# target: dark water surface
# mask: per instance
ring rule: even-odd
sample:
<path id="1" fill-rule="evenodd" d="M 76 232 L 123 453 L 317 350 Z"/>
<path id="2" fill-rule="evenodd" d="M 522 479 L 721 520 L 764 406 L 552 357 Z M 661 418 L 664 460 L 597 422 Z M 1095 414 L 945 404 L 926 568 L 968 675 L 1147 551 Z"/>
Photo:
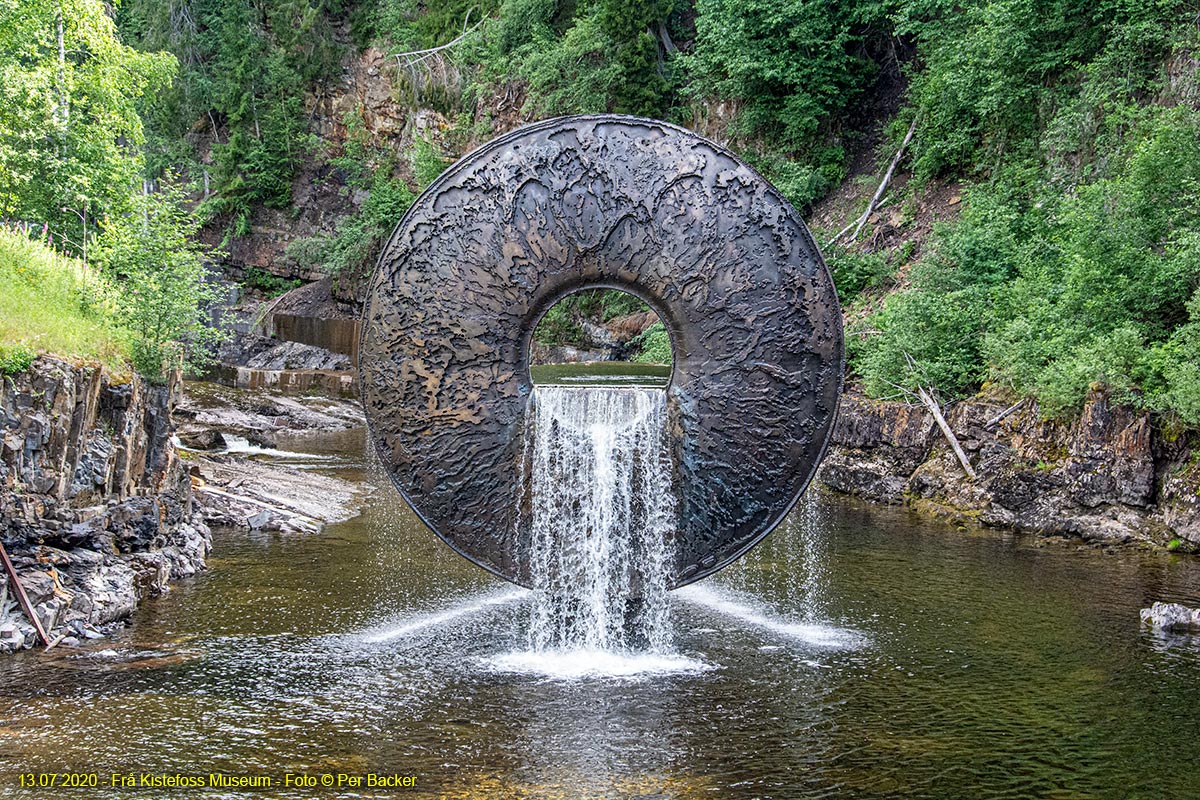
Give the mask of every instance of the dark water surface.
<path id="1" fill-rule="evenodd" d="M 144 605 L 126 632 L 83 648 L 24 653 L 0 660 L 0 795 L 16 797 L 143 797 L 750 798 L 1200 798 L 1200 637 L 1164 637 L 1139 630 L 1137 610 L 1154 599 L 1200 603 L 1200 562 L 1179 557 L 1044 545 L 991 532 L 966 532 L 918 520 L 904 512 L 825 497 L 803 502 L 786 525 L 736 567 L 676 595 L 676 658 L 542 660 L 524 651 L 528 598 L 453 555 L 382 484 L 366 514 L 316 537 L 218 530 L 209 572 Z M 103 788 L 112 773 L 268 775 L 397 773 L 417 776 L 409 790 L 21 789 L 20 772 L 97 772 Z M 357 439 L 295 441 L 296 450 L 354 453 Z M 353 454 L 349 461 L 314 460 L 310 466 L 352 477 L 363 473 Z"/>

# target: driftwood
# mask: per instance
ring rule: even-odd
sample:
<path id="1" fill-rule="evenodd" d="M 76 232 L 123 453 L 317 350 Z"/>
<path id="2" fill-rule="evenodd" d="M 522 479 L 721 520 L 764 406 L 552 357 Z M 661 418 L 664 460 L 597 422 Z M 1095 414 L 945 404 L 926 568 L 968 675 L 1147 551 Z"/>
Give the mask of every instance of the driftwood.
<path id="1" fill-rule="evenodd" d="M 1010 415 L 1025 405 L 1028 398 L 1022 398 L 1021 400 L 1007 408 L 995 417 L 987 421 L 984 426 L 987 430 L 993 428 Z"/>
<path id="2" fill-rule="evenodd" d="M 47 646 L 51 646 L 51 641 L 18 579 L 16 571 L 1 541 L 0 543 L 0 556 L 9 582 L 24 612 L 33 624 L 42 643 Z"/>
<path id="3" fill-rule="evenodd" d="M 939 405 L 933 396 L 932 388 L 923 387 L 919 383 L 916 392 L 889 381 L 889 385 L 906 395 L 917 398 L 930 412 L 944 437 L 951 447 L 960 464 L 968 476 L 973 480 L 977 480 L 977 475 L 970 463 L 956 436 L 946 421 Z M 904 355 L 910 369 L 915 375 L 918 371 L 915 361 L 906 351 Z"/>
<path id="4" fill-rule="evenodd" d="M 916 393 L 929 410 L 938 426 L 951 447 L 964 470 L 973 480 L 977 479 L 977 475 L 953 432 L 946 421 L 938 404 L 927 390 L 919 387 Z"/>
<path id="5" fill-rule="evenodd" d="M 849 238 L 851 242 L 855 240 L 863 227 L 874 212 L 887 189 L 895 171 L 904 153 L 914 134 L 919 117 L 915 116 L 897 152 L 891 162 L 879 186 L 864 212 L 856 221 L 849 224 L 828 242 L 826 246 L 831 246 L 840 240 L 847 230 L 853 226 L 853 232 Z"/>

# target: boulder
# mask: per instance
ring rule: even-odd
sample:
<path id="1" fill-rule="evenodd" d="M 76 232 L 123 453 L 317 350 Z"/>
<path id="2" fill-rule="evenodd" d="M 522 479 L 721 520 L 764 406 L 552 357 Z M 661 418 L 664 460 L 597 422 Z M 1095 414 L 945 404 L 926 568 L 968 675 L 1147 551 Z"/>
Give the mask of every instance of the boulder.
<path id="1" fill-rule="evenodd" d="M 1155 602 L 1152 606 L 1141 610 L 1141 619 L 1143 624 L 1162 631 L 1177 633 L 1200 633 L 1200 608 L 1190 608 L 1180 604 Z"/>

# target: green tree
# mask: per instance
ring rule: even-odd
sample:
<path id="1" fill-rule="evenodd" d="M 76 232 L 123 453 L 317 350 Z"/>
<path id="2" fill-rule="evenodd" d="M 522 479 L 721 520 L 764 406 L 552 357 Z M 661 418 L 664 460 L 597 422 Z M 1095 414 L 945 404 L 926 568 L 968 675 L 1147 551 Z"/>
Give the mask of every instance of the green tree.
<path id="1" fill-rule="evenodd" d="M 150 128 L 149 174 L 153 177 L 163 170 L 183 169 L 195 180 L 206 179 L 210 194 L 203 208 L 206 217 L 222 219 L 232 234 L 245 234 L 256 207 L 288 208 L 295 172 L 313 147 L 303 103 L 306 92 L 335 71 L 342 51 L 333 38 L 333 18 L 342 12 L 341 3 L 323 0 L 185 0 L 166 4 L 155 0 L 130 0 L 121 7 L 121 27 L 146 50 L 168 49 L 181 63 L 181 80 L 160 102 L 142 107 Z M 212 141 L 211 164 L 200 163 L 197 147 L 202 140 Z"/>
<path id="2" fill-rule="evenodd" d="M 218 295 L 218 288 L 209 280 L 205 249 L 197 242 L 198 220 L 184 207 L 184 193 L 177 184 L 166 182 L 160 192 L 136 198 L 132 213 L 105 219 L 98 243 L 98 262 L 113 285 L 118 320 L 132 335 L 131 351 L 134 367 L 150 381 L 163 381 L 171 369 L 199 369 L 209 361 L 211 348 L 221 337 L 212 326 L 207 311 Z"/>
<path id="3" fill-rule="evenodd" d="M 177 62 L 169 54 L 140 52 L 122 44 L 102 0 L 0 0 L 0 177 L 0 215 L 43 221 L 79 251 L 96 218 L 123 212 L 142 171 L 143 124 L 138 112 L 138 100 L 152 88 L 170 84 Z"/>
<path id="4" fill-rule="evenodd" d="M 875 69 L 861 48 L 862 32 L 855 25 L 857 3 L 837 4 L 797 0 L 697 0 L 696 45 L 683 62 L 693 79 L 688 92 L 701 103 L 714 96 L 740 101 L 743 110 L 736 121 L 736 133 L 769 138 L 777 149 L 790 152 L 813 145 L 822 126 L 827 124 L 860 95 Z"/>
<path id="5" fill-rule="evenodd" d="M 660 49 L 659 33 L 672 9 L 673 0 L 599 0 L 598 21 L 601 29 L 613 44 L 612 59 L 618 69 L 618 81 L 613 85 L 611 111 L 655 117 L 661 115 L 664 109 L 667 84 L 665 71 L 664 54 Z"/>

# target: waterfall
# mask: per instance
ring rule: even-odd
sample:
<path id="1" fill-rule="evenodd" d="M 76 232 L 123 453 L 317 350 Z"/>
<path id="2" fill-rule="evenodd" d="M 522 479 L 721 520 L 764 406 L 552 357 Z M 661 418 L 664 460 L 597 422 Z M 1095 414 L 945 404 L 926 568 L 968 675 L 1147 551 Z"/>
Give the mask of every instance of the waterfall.
<path id="1" fill-rule="evenodd" d="M 657 388 L 536 386 L 526 439 L 528 470 L 526 477 L 531 516 L 530 559 L 534 598 L 528 642 L 533 650 L 667 651 L 670 646 L 667 582 L 671 561 L 670 541 L 677 525 L 666 431 L 666 393 Z"/>
<path id="2" fill-rule="evenodd" d="M 828 525 L 819 496 L 811 486 L 800 501 L 792 516 L 798 529 L 793 532 L 798 540 L 798 547 L 792 547 L 793 551 L 798 551 L 799 558 L 791 558 L 788 568 L 793 581 L 792 594 L 799 598 L 805 622 L 814 623 L 826 617 L 827 556 L 824 539 Z"/>

